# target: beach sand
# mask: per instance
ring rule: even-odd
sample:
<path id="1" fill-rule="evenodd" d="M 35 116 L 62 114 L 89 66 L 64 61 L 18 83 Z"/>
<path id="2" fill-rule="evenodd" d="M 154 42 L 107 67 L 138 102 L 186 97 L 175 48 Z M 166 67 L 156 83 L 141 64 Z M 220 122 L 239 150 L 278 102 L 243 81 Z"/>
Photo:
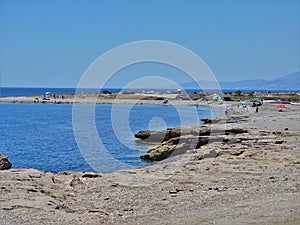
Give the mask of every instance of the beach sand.
<path id="1" fill-rule="evenodd" d="M 206 146 L 207 150 L 216 150 L 222 153 L 216 157 L 201 159 L 202 149 L 191 150 L 184 154 L 175 156 L 146 167 L 118 171 L 108 174 L 66 172 L 58 174 L 46 173 L 31 169 L 17 169 L 0 171 L 0 224 L 296 224 L 300 224 L 300 141 L 300 107 L 291 105 L 283 112 L 279 112 L 275 104 L 264 104 L 256 114 L 253 108 L 248 111 L 240 107 L 233 103 L 207 103 L 203 105 L 229 109 L 230 116 L 246 116 L 245 118 L 227 126 L 241 127 L 249 130 L 248 136 L 254 140 L 242 146 L 244 151 L 240 151 L 240 144 L 231 144 L 211 143 Z"/>
<path id="2" fill-rule="evenodd" d="M 213 104 L 213 105 L 217 106 L 225 102 L 202 101 L 202 102 L 197 101 L 193 101 L 190 99 L 184 100 L 180 99 L 176 99 L 177 94 L 165 94 L 158 93 L 154 94 L 119 94 L 107 95 L 103 94 L 99 95 L 93 94 L 87 94 L 65 95 L 59 95 L 54 99 L 52 95 L 49 100 L 43 100 L 41 96 L 37 102 L 33 96 L 2 97 L 0 98 L 0 102 L 7 103 L 25 103 L 48 104 L 121 104 L 132 105 L 137 104 L 160 105 L 164 104 L 162 99 L 168 99 L 168 105 L 194 105 L 196 104 L 205 106 Z M 187 94 L 186 97 L 190 97 Z M 223 108 L 225 109 L 225 104 Z"/>

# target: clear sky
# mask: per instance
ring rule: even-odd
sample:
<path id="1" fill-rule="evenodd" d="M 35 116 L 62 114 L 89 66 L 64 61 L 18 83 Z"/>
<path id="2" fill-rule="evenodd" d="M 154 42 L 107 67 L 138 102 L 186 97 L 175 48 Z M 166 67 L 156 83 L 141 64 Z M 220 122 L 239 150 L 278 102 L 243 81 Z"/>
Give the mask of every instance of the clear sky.
<path id="1" fill-rule="evenodd" d="M 200 56 L 210 67 L 220 81 L 230 81 L 248 79 L 272 79 L 300 70 L 300 0 L 189 0 L 153 0 L 149 1 L 131 0 L 126 1 L 118 0 L 25 0 L 0 0 L 1 13 L 0 18 L 1 69 L 0 86 L 51 87 L 76 87 L 85 70 L 95 59 L 107 51 L 119 45 L 138 40 L 160 40 L 174 42 L 188 48 Z M 140 69 L 124 71 L 124 75 L 118 77 L 112 85 L 118 86 L 137 78 Z M 162 70 L 167 78 L 171 76 L 166 71 Z M 157 74 L 160 67 L 155 67 Z M 148 71 L 148 75 L 157 75 L 152 74 Z M 172 73 L 173 77 L 178 75 Z"/>

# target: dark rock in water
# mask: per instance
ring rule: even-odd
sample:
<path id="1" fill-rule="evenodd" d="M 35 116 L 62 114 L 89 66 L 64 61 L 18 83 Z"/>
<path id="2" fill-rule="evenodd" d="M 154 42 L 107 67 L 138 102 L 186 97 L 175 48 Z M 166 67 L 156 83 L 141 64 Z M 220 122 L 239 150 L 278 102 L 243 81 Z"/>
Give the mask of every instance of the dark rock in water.
<path id="1" fill-rule="evenodd" d="M 162 142 L 169 139 L 169 132 L 168 130 L 164 130 L 154 131 L 146 130 L 144 131 L 139 131 L 138 133 L 134 134 L 135 137 L 140 139 L 152 142 Z"/>
<path id="2" fill-rule="evenodd" d="M 184 143 L 176 145 L 165 145 L 157 146 L 148 150 L 148 151 L 140 157 L 143 159 L 149 161 L 160 161 L 165 159 L 171 156 L 174 156 L 183 154 L 188 150 L 190 149 L 190 146 Z"/>
<path id="3" fill-rule="evenodd" d="M 7 170 L 11 168 L 12 167 L 12 163 L 10 161 L 6 156 L 1 153 L 0 154 L 0 170 Z"/>
<path id="4" fill-rule="evenodd" d="M 170 146 L 165 145 L 163 146 L 157 146 L 148 150 L 148 151 L 140 157 L 143 159 L 149 161 L 159 161 L 165 159 L 171 155 L 174 151 L 176 147 L 176 145 Z"/>
<path id="5" fill-rule="evenodd" d="M 205 136 L 210 135 L 211 131 L 212 130 L 208 127 L 204 126 L 194 126 L 190 127 L 174 128 L 169 128 L 165 130 L 155 130 L 149 131 L 151 130 L 139 131 L 138 133 L 134 134 L 135 137 L 145 141 L 154 142 L 162 142 L 167 141 L 173 138 L 177 138 L 178 137 L 187 135 L 200 136 Z"/>

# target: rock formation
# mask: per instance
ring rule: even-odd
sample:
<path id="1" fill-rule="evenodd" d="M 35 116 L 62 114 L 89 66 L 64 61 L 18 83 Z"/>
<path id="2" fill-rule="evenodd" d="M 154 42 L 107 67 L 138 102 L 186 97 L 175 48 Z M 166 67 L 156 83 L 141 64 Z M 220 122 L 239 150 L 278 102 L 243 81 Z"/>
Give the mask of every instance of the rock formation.
<path id="1" fill-rule="evenodd" d="M 149 131 L 141 131 L 135 134 L 135 137 L 141 139 L 145 141 L 161 143 L 161 144 L 150 149 L 144 154 L 141 157 L 142 159 L 152 161 L 159 161 L 167 158 L 172 155 L 173 156 L 181 154 L 184 154 L 187 150 L 198 149 L 202 146 L 209 143 L 218 142 L 220 143 L 234 141 L 223 135 L 236 134 L 240 134 L 249 132 L 246 129 L 237 127 L 225 127 L 219 125 L 215 127 L 212 126 L 202 125 L 200 126 L 193 126 L 178 128 L 168 128 L 167 130 Z"/>
<path id="2" fill-rule="evenodd" d="M 11 168 L 12 167 L 12 163 L 10 161 L 6 156 L 1 153 L 0 154 L 0 170 L 6 170 Z"/>
<path id="3" fill-rule="evenodd" d="M 233 134 L 243 133 L 247 132 L 247 130 L 243 128 L 237 127 L 231 127 L 219 125 L 217 126 L 199 125 L 201 126 L 189 126 L 185 127 L 169 128 L 165 130 L 151 130 L 139 131 L 138 133 L 134 134 L 135 137 L 148 142 L 162 142 L 167 141 L 173 138 L 176 138 L 185 136 L 189 135 L 196 136 L 208 136 L 218 134 L 216 133 L 222 134 L 235 133 Z"/>
<path id="4" fill-rule="evenodd" d="M 154 131 L 141 131 L 134 136 L 146 140 L 161 142 L 160 144 L 150 149 L 144 154 L 140 158 L 150 161 L 160 161 L 172 156 L 183 154 L 190 150 L 196 150 L 201 149 L 206 151 L 200 151 L 199 159 L 203 159 L 207 158 L 216 157 L 219 155 L 226 154 L 228 149 L 232 149 L 230 153 L 235 149 L 256 148 L 266 145 L 275 150 L 280 145 L 284 144 L 284 140 L 278 139 L 278 136 L 269 131 L 260 131 L 257 129 L 247 129 L 231 124 L 224 126 L 220 125 L 212 126 L 212 125 L 185 127 L 181 128 L 170 128 L 166 130 Z M 206 145 L 211 146 L 215 146 L 216 149 L 207 149 Z"/>

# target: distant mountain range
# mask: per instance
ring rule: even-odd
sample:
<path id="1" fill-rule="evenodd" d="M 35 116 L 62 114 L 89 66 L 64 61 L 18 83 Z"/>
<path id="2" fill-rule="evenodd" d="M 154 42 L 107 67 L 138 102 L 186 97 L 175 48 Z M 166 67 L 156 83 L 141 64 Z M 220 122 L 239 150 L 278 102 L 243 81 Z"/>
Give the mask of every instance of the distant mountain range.
<path id="1" fill-rule="evenodd" d="M 231 82 L 219 82 L 220 85 L 222 89 L 237 90 L 272 90 L 300 90 L 300 71 L 297 72 L 293 73 L 292 73 L 274 80 L 265 80 L 261 79 L 251 80 L 243 80 Z M 183 83 L 179 85 L 185 89 L 199 89 L 199 87 L 196 82 L 191 82 L 187 83 Z M 210 89 L 210 87 L 214 87 L 213 82 L 207 81 L 199 81 L 199 83 L 208 89 Z"/>

